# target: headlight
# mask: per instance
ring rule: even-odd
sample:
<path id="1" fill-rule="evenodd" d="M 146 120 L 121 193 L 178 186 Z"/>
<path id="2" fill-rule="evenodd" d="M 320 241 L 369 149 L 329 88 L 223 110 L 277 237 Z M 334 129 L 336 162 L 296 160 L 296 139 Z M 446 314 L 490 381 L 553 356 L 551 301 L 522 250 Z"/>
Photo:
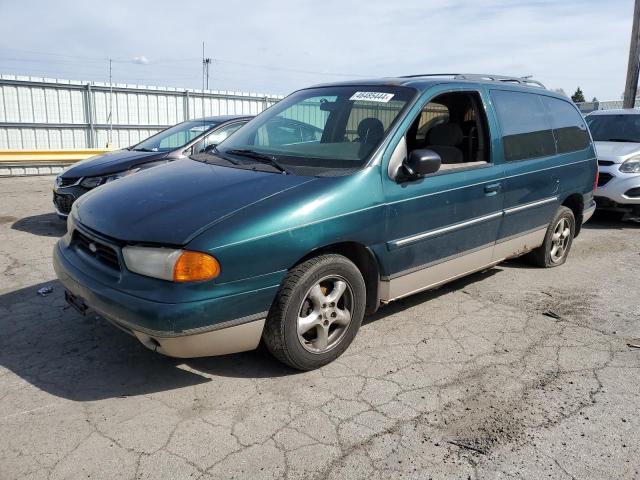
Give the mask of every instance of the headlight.
<path id="1" fill-rule="evenodd" d="M 102 184 L 104 179 L 103 177 L 85 177 L 80 183 L 80 185 L 86 188 L 94 188 Z"/>
<path id="2" fill-rule="evenodd" d="M 627 160 L 619 167 L 619 171 L 625 173 L 640 173 L 640 156 L 636 156 Z"/>
<path id="3" fill-rule="evenodd" d="M 119 172 L 106 176 L 86 177 L 80 182 L 80 185 L 86 188 L 90 188 L 91 189 L 101 185 L 112 181 L 132 174 L 138 172 L 141 168 L 135 168 L 133 169 L 127 170 Z"/>
<path id="4" fill-rule="evenodd" d="M 71 243 L 71 240 L 74 228 L 74 222 L 72 213 L 70 212 L 67 217 L 66 225 L 67 229 L 67 230 L 63 238 L 63 239 L 67 246 Z"/>
<path id="5" fill-rule="evenodd" d="M 80 183 L 80 185 L 90 189 L 112 181 L 138 172 L 159 165 L 169 162 L 166 160 L 159 160 L 161 161 L 149 162 L 130 169 L 103 176 L 85 177 Z"/>
<path id="6" fill-rule="evenodd" d="M 126 267 L 131 271 L 143 275 L 175 282 L 184 282 L 210 280 L 217 277 L 220 272 L 220 265 L 215 258 L 205 253 L 176 249 L 129 246 L 122 249 Z"/>

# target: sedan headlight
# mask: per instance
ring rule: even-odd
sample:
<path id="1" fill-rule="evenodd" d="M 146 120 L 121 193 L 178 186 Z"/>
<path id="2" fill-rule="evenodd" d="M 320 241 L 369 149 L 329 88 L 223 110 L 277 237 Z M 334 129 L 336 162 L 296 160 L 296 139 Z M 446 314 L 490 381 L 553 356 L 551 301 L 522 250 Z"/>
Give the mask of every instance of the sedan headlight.
<path id="1" fill-rule="evenodd" d="M 80 182 L 81 186 L 92 189 L 109 182 L 138 172 L 141 168 L 136 168 L 127 170 L 104 176 L 86 177 Z"/>
<path id="2" fill-rule="evenodd" d="M 127 246 L 122 249 L 124 259 L 126 266 L 130 271 L 147 276 L 175 282 L 185 282 L 209 280 L 216 278 L 220 273 L 220 266 L 218 262 L 213 256 L 204 253 L 179 249 Z"/>
<path id="3" fill-rule="evenodd" d="M 640 173 L 640 156 L 635 156 L 622 163 L 623 164 L 619 167 L 619 171 L 625 173 Z"/>
<path id="4" fill-rule="evenodd" d="M 101 185 L 138 172 L 159 165 L 167 163 L 167 160 L 159 160 L 161 161 L 149 162 L 130 169 L 103 176 L 85 177 L 80 183 L 81 186 L 91 189 Z"/>

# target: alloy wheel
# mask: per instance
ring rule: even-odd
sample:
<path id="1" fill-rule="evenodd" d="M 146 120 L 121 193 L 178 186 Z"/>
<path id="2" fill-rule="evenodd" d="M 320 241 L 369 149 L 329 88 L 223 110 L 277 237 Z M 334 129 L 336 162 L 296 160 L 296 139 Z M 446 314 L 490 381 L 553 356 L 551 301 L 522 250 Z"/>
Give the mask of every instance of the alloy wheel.
<path id="1" fill-rule="evenodd" d="M 344 336 L 351 322 L 354 296 L 351 287 L 345 279 L 337 275 L 331 275 L 323 278 L 308 290 L 298 312 L 297 327 L 298 338 L 301 344 L 307 351 L 318 354 L 326 352 L 338 345 Z"/>
<path id="2" fill-rule="evenodd" d="M 552 262 L 557 263 L 561 261 L 566 253 L 568 244 L 570 239 L 571 231 L 569 221 L 565 218 L 561 218 L 556 226 L 552 237 L 550 255 Z"/>

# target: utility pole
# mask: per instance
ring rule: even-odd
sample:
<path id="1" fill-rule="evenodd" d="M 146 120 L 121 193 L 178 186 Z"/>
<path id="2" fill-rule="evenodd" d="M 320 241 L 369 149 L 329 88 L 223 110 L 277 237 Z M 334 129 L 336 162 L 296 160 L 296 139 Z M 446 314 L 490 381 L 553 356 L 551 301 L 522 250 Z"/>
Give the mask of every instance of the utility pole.
<path id="1" fill-rule="evenodd" d="M 623 108 L 634 108 L 639 77 L 640 59 L 640 0 L 635 0 L 629 55 L 628 66 L 623 104 Z"/>
<path id="2" fill-rule="evenodd" d="M 202 108 L 201 112 L 204 123 L 205 111 L 205 89 L 208 90 L 209 88 L 209 67 L 211 63 L 211 58 L 205 58 L 205 43 L 203 40 L 202 47 Z"/>
<path id="3" fill-rule="evenodd" d="M 110 87 L 109 104 L 109 132 L 108 143 L 107 147 L 111 149 L 112 142 L 113 120 L 113 94 L 112 71 L 112 59 L 109 59 L 109 83 Z"/>
<path id="4" fill-rule="evenodd" d="M 202 47 L 202 90 L 204 94 L 205 84 L 205 43 L 203 40 Z"/>
<path id="5" fill-rule="evenodd" d="M 202 58 L 203 72 L 203 91 L 206 87 L 207 91 L 209 88 L 209 69 L 212 59 L 210 58 L 205 58 L 205 43 L 203 42 Z"/>
<path id="6" fill-rule="evenodd" d="M 209 87 L 209 68 L 211 64 L 212 59 L 210 58 L 205 58 L 204 60 L 206 71 L 206 76 L 205 74 L 206 82 L 206 88 L 208 91 Z"/>

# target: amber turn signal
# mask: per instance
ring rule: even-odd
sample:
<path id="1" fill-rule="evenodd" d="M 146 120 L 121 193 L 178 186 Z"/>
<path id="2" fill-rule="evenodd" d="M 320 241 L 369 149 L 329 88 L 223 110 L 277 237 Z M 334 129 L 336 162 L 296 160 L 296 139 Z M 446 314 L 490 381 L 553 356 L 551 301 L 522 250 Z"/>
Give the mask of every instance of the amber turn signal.
<path id="1" fill-rule="evenodd" d="M 220 266 L 217 260 L 212 256 L 199 252 L 187 251 L 183 251 L 175 263 L 173 279 L 176 282 L 184 282 L 210 280 L 216 278 L 220 273 Z"/>

